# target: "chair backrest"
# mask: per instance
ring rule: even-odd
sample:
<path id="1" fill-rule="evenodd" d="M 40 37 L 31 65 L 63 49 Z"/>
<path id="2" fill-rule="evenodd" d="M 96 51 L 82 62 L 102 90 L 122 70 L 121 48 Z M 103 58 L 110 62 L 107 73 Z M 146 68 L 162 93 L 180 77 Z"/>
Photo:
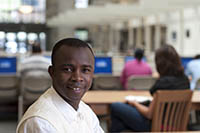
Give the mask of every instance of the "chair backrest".
<path id="1" fill-rule="evenodd" d="M 19 79 L 17 75 L 0 75 L 0 100 L 1 98 L 0 103 L 4 102 L 2 103 L 8 102 L 17 101 L 17 98 L 19 90 Z"/>
<path id="2" fill-rule="evenodd" d="M 151 131 L 153 132 L 170 131 L 186 131 L 187 127 L 188 120 L 189 116 L 189 112 L 191 105 L 192 91 L 190 90 L 177 90 L 179 91 L 173 90 L 169 90 L 171 91 L 157 91 L 155 95 L 156 95 L 155 99 L 155 103 L 152 121 L 152 127 Z"/>
<path id="3" fill-rule="evenodd" d="M 141 90 L 139 89 L 143 90 L 150 89 L 155 82 L 156 80 L 156 78 L 151 76 L 130 76 L 128 79 L 127 85 L 127 89 L 134 89 L 132 88 L 136 89 Z"/>
<path id="4" fill-rule="evenodd" d="M 108 75 L 104 74 L 106 75 L 101 74 L 103 75 L 96 75 L 93 82 L 93 86 L 92 89 L 97 90 L 118 90 L 122 89 L 122 86 L 120 82 L 120 77 L 118 76 Z"/>
<path id="5" fill-rule="evenodd" d="M 51 79 L 49 75 L 47 70 L 41 69 L 32 69 L 32 70 L 24 72 L 23 73 L 21 76 L 21 94 L 24 98 L 24 99 L 32 101 L 36 100 L 41 94 L 51 86 Z"/>

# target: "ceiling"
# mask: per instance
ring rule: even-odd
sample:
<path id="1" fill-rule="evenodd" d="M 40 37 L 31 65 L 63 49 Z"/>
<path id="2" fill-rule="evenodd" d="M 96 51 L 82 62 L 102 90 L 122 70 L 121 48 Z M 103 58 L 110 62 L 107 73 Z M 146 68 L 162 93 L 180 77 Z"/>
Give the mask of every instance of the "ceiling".
<path id="1" fill-rule="evenodd" d="M 67 11 L 61 12 L 56 16 L 52 17 L 52 18 L 47 20 L 47 24 L 50 26 L 63 26 L 78 27 L 94 25 L 102 25 L 111 24 L 114 22 L 118 22 L 125 21 L 136 18 L 144 17 L 152 15 L 156 15 L 158 14 L 171 12 L 179 10 L 182 10 L 186 8 L 195 8 L 199 6 L 200 6 L 200 0 L 120 0 L 120 2 L 116 3 L 117 2 L 111 3 L 107 3 L 103 5 L 91 5 L 87 8 L 82 8 L 69 10 Z"/>

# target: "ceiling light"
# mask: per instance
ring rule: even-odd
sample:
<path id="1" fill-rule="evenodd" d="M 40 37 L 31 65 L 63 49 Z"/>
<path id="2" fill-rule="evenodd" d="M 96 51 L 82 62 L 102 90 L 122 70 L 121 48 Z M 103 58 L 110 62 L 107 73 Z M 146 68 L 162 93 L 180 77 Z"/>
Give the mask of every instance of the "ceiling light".
<path id="1" fill-rule="evenodd" d="M 20 12 L 24 14 L 28 14 L 32 12 L 33 11 L 33 7 L 29 5 L 22 5 L 19 9 Z"/>

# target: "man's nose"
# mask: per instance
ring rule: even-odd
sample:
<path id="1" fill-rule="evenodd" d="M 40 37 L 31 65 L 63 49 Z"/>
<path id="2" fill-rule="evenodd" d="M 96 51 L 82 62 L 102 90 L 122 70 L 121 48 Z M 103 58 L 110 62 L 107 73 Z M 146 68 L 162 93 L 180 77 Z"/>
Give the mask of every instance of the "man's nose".
<path id="1" fill-rule="evenodd" d="M 72 76 L 72 80 L 78 82 L 76 81 L 81 82 L 83 81 L 83 79 L 82 74 L 80 70 L 77 70 L 73 72 Z"/>

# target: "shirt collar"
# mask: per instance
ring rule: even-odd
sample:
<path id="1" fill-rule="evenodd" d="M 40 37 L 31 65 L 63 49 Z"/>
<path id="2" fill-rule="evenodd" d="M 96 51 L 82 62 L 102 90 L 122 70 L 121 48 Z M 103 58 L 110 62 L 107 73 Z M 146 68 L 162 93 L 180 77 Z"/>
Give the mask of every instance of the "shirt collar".
<path id="1" fill-rule="evenodd" d="M 70 104 L 69 104 L 57 93 L 53 87 L 51 87 L 51 88 L 53 92 L 52 100 L 54 105 L 55 105 L 57 109 L 61 112 L 64 117 L 68 122 L 77 121 L 77 119 L 83 119 L 84 114 L 83 116 L 82 112 L 84 110 L 80 109 L 82 108 L 82 101 L 80 101 L 77 112 Z"/>

